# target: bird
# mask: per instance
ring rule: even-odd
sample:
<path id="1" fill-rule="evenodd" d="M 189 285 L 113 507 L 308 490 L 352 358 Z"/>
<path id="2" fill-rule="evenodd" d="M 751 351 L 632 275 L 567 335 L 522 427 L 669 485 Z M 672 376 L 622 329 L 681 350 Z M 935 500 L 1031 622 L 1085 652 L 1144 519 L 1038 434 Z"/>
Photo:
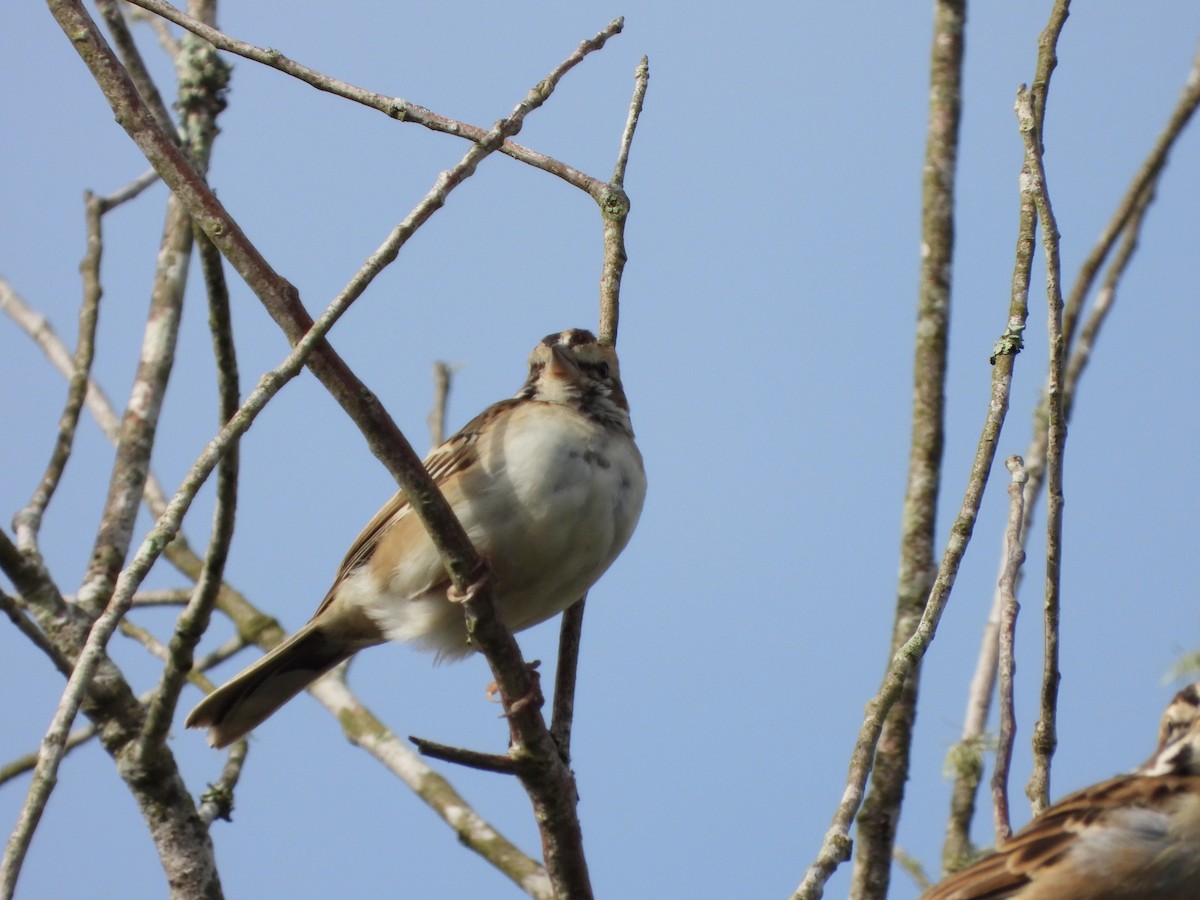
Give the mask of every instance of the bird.
<path id="1" fill-rule="evenodd" d="M 423 463 L 490 569 L 496 614 L 513 633 L 546 621 L 585 595 L 628 544 L 640 517 L 646 490 L 644 462 L 636 444 L 615 350 L 584 329 L 571 329 L 545 336 L 529 355 L 527 379 L 515 396 L 493 404 L 427 455 Z M 320 676 L 363 649 L 394 639 L 434 653 L 436 660 L 457 660 L 472 653 L 461 604 L 451 597 L 452 586 L 438 552 L 402 490 L 371 519 L 348 550 L 325 597 L 308 623 L 256 662 L 207 695 L 187 716 L 187 727 L 207 727 L 210 746 L 223 748 L 247 734 Z"/>
<path id="2" fill-rule="evenodd" d="M 1158 746 L 1153 755 L 1132 773 L 1106 780 L 1069 795 L 1042 812 L 991 855 L 950 876 L 923 894 L 921 900 L 1001 900 L 1195 900 L 1200 897 L 1200 685 L 1198 681 L 1175 694 L 1161 721 Z"/>

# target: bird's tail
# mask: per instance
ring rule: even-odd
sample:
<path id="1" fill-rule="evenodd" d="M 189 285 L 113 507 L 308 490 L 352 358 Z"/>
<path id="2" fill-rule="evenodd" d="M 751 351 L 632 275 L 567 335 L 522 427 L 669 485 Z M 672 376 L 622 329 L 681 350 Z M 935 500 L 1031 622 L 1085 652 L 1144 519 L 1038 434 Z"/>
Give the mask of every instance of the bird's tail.
<path id="1" fill-rule="evenodd" d="M 213 748 L 222 748 L 243 737 L 316 679 L 353 654 L 358 647 L 327 635 L 316 621 L 312 621 L 252 665 L 212 692 L 191 711 L 186 720 L 186 727 L 208 727 L 208 741 Z"/>

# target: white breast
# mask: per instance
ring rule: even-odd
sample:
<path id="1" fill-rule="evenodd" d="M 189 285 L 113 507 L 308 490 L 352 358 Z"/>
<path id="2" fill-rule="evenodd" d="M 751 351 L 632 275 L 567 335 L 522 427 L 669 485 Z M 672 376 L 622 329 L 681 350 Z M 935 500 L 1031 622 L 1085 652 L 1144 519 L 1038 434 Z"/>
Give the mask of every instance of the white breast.
<path id="1" fill-rule="evenodd" d="M 591 587 L 626 545 L 640 517 L 646 485 L 641 457 L 632 441 L 563 406 L 531 403 L 513 418 L 513 426 L 488 447 L 481 460 L 490 477 L 488 492 L 459 513 L 469 534 L 491 563 L 496 580 L 497 602 L 502 616 L 513 631 L 529 627 L 563 610 Z"/>
<path id="2" fill-rule="evenodd" d="M 552 617 L 583 595 L 605 572 L 630 539 L 641 512 L 647 484 L 640 455 L 633 441 L 560 404 L 528 403 L 517 408 L 478 442 L 479 461 L 462 480 L 462 490 L 451 502 L 470 539 L 491 566 L 496 610 L 514 633 Z M 364 567 L 347 579 L 341 592 L 345 601 L 364 608 L 391 639 L 416 642 L 448 659 L 470 653 L 461 608 L 446 599 L 444 585 L 435 584 L 441 568 L 431 541 L 423 534 L 385 585 Z"/>

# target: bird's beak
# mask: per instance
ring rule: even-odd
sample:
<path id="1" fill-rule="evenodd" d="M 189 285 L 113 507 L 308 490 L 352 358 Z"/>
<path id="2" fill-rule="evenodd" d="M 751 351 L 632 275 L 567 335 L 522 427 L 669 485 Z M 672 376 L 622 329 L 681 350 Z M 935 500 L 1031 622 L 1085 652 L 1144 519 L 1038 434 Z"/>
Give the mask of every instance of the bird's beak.
<path id="1" fill-rule="evenodd" d="M 548 374 L 553 378 L 573 382 L 581 379 L 582 373 L 572 355 L 564 348 L 558 345 L 551 345 L 551 357 Z"/>

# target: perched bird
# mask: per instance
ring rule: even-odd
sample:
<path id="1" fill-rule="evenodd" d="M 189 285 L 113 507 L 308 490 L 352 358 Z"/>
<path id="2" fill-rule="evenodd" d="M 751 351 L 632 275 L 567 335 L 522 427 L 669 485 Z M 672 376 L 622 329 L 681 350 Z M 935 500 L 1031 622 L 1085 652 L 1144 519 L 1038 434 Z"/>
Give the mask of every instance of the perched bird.
<path id="1" fill-rule="evenodd" d="M 1200 681 L 1180 691 L 1167 708 L 1160 727 L 1158 750 L 1134 773 L 1107 780 L 1070 795 L 1049 807 L 993 854 L 946 879 L 922 895 L 922 900 L 969 900 L 1011 898 L 1022 900 L 1197 900 L 1200 896 Z"/>
<path id="2" fill-rule="evenodd" d="M 606 571 L 630 539 L 640 516 L 646 488 L 643 460 L 636 445 L 614 350 L 583 329 L 548 335 L 531 351 L 527 381 L 515 397 L 493 404 L 429 454 L 424 463 L 480 553 L 490 564 L 496 612 L 511 631 L 520 631 L 548 619 L 580 598 Z M 390 640 L 411 642 L 443 659 L 458 659 L 471 653 L 462 608 L 446 596 L 451 584 L 432 541 L 401 491 L 375 515 L 349 549 L 330 588 L 310 622 L 268 654 L 210 694 L 187 716 L 188 727 L 207 727 L 210 745 L 222 748 L 246 734 L 314 680 L 361 649 Z"/>

